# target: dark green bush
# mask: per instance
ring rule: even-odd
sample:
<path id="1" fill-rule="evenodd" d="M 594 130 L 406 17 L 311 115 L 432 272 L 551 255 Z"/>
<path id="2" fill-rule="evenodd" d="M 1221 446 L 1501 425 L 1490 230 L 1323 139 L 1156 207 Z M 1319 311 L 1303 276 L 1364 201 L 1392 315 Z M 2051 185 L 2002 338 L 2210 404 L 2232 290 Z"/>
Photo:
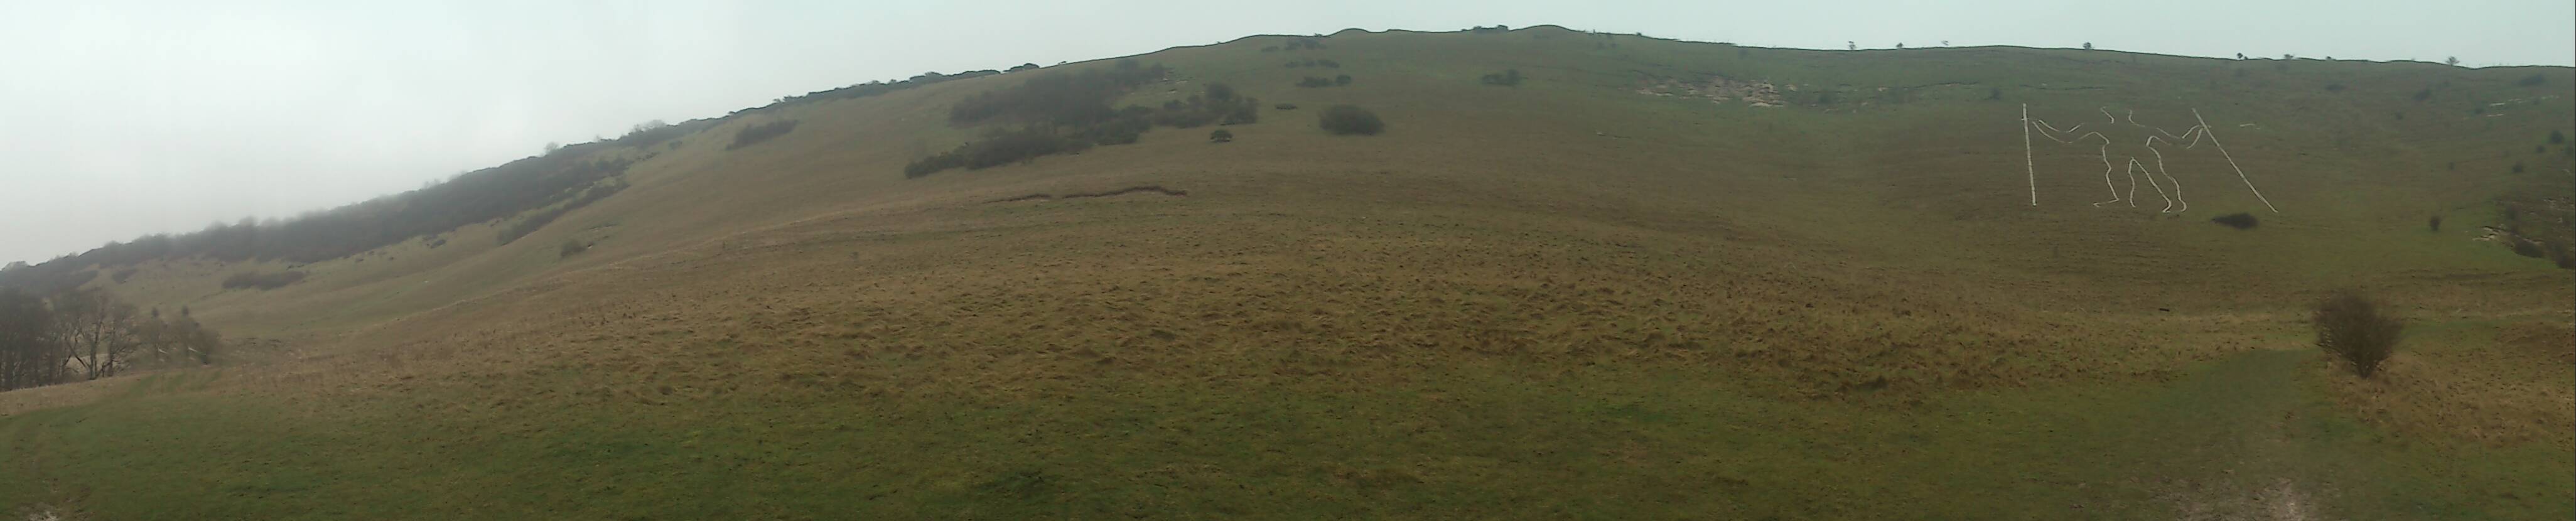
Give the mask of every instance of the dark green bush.
<path id="1" fill-rule="evenodd" d="M 2377 304 L 2355 292 L 2345 291 L 2329 297 L 2315 306 L 2312 316 L 2318 346 L 2348 363 L 2358 376 L 2366 379 L 2371 377 L 2392 354 L 2404 327 L 2402 322 L 2379 313 Z"/>
<path id="2" fill-rule="evenodd" d="M 1230 142 L 1234 138 L 1233 133 L 1228 130 L 1222 129 L 1218 129 L 1210 133 L 1209 139 L 1211 142 L 1222 143 Z"/>
<path id="3" fill-rule="evenodd" d="M 1371 111 L 1352 105 L 1336 105 L 1319 112 L 1319 126 L 1333 135 L 1375 135 L 1381 133 L 1385 126 L 1381 119 Z"/>
<path id="4" fill-rule="evenodd" d="M 1486 85 L 1509 86 L 1515 86 L 1521 83 L 1524 77 L 1515 69 L 1510 69 L 1500 73 L 1490 73 L 1483 76 L 1479 81 Z"/>
<path id="5" fill-rule="evenodd" d="M 563 243 L 559 245 L 559 258 L 563 257 L 567 257 L 585 252 L 591 246 L 575 238 L 567 238 Z"/>
<path id="6" fill-rule="evenodd" d="M 733 150 L 756 144 L 790 132 L 799 124 L 797 120 L 780 120 L 767 123 L 750 125 L 739 130 L 732 144 L 727 146 L 727 150 Z"/>
<path id="7" fill-rule="evenodd" d="M 2443 220 L 2441 216 L 2437 215 L 2429 217 L 2428 221 L 2428 227 L 2429 231 L 2435 232 L 2439 231 Z"/>
<path id="8" fill-rule="evenodd" d="M 2224 215 L 2211 219 L 2212 222 L 2242 230 L 2252 229 L 2258 226 L 2259 220 L 2249 213 L 2239 213 Z"/>
<path id="9" fill-rule="evenodd" d="M 2547 258 L 2547 254 L 2537 242 L 2517 237 L 2510 239 L 2510 247 L 2513 252 L 2519 255 L 2532 258 Z"/>
<path id="10" fill-rule="evenodd" d="M 1333 81 L 1335 86 L 1346 86 L 1353 82 L 1353 77 L 1349 75 L 1346 74 L 1342 75 L 1337 75 Z"/>
<path id="11" fill-rule="evenodd" d="M 1327 78 L 1312 76 L 1307 76 L 1302 79 L 1296 85 L 1297 87 L 1310 88 L 1330 87 L 1335 85 L 1334 80 Z"/>

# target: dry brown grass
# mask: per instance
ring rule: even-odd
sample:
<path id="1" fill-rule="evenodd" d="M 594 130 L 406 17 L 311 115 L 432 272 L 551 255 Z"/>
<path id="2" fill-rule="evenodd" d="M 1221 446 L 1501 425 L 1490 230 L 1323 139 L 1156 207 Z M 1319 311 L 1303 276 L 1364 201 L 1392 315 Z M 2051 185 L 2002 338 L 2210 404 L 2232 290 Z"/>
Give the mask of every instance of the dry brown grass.
<path id="1" fill-rule="evenodd" d="M 2375 379 L 2360 380 L 2344 375 L 2332 379 L 2336 400 L 2364 418 L 2414 436 L 2438 439 L 2461 438 L 2497 446 L 2523 443 L 2576 444 L 2576 432 L 2568 428 L 2576 418 L 2576 354 L 2576 334 L 2564 323 L 2516 322 L 2491 331 L 2473 330 L 2461 334 L 2414 338 L 2424 344 L 2422 349 L 2399 353 Z"/>
<path id="2" fill-rule="evenodd" d="M 1316 106 L 1355 102 L 1375 109 L 1397 130 L 1369 138 L 1333 138 L 1294 116 L 1232 127 L 1237 143 L 1207 147 L 1194 131 L 1152 131 L 1142 142 L 965 174 L 904 180 L 899 170 L 918 151 L 947 150 L 972 132 L 942 125 L 947 104 L 1005 80 L 967 80 L 785 110 L 798 129 L 732 155 L 707 135 L 631 168 L 632 187 L 506 246 L 489 241 L 490 226 L 469 226 L 439 250 L 408 243 L 369 256 L 307 265 L 312 279 L 270 292 L 216 293 L 213 278 L 239 266 L 149 266 L 124 286 L 133 301 L 195 305 L 200 317 L 234 335 L 284 339 L 285 345 L 250 350 L 204 393 L 245 395 L 315 413 L 393 403 L 435 414 L 643 405 L 702 416 L 730 400 L 796 403 L 940 396 L 1014 403 L 1063 398 L 1101 382 L 1227 382 L 1245 389 L 1368 391 L 1449 372 L 1501 366 L 1542 376 L 1603 366 L 1678 369 L 1760 399 L 1897 409 L 1931 398 L 2161 382 L 2204 362 L 2251 350 L 2312 350 L 2303 306 L 2323 288 L 2358 284 L 2430 327 L 2375 380 L 2329 379 L 2334 398 L 2372 423 L 2421 439 L 2567 443 L 2571 374 L 2566 330 L 2528 324 L 2567 313 L 2567 274 L 2422 231 L 2414 213 L 2382 219 L 2387 206 L 2460 203 L 2459 180 L 2355 169 L 2307 155 L 2342 146 L 2318 132 L 2230 131 L 2228 143 L 2287 208 L 2249 232 L 2058 200 L 2091 189 L 2079 175 L 2042 180 L 2052 205 L 2026 207 L 2017 182 L 1991 182 L 2021 158 L 1992 106 L 1932 103 L 1836 107 L 1832 113 L 1683 104 L 1627 92 L 1633 76 L 1606 71 L 1585 40 L 1402 44 L 1395 34 L 1334 39 L 1370 79 L 1348 88 L 1292 91 L 1293 74 L 1226 45 L 1158 53 L 1187 80 L 1278 86 L 1243 94 Z M 1906 61 L 1861 61 L 1767 68 L 1781 85 L 1879 81 Z M 2176 156 L 2173 165 L 2213 212 L 2253 209 L 2212 158 Z M 0 394 L 0 412 L 77 403 L 109 394 L 117 381 Z M 2219 120 L 2339 128 L 2306 105 L 2265 106 Z M 1748 65 L 1634 42 L 1635 62 L 1682 69 Z M 1402 484 L 1420 469 L 1353 461 L 1328 473 L 1351 484 Z M 1957 76 L 2022 71 L 2029 61 L 1964 49 Z M 2014 94 L 2061 105 L 2148 95 L 2119 89 Z M 1481 88 L 1472 77 L 1507 66 L 1546 73 L 1515 89 Z M 2319 492 L 2229 485 L 2250 507 Z M 988 204 L 1035 194 L 1104 194 L 1147 185 L 1188 196 L 1054 197 Z M 2042 152 L 2041 168 L 2080 168 L 2089 155 Z M 1154 106 L 1184 90 L 1150 87 L 1122 102 Z M 2096 83 L 2091 69 L 2069 68 L 2041 80 Z M 571 237 L 597 246 L 564 258 L 553 246 Z"/>

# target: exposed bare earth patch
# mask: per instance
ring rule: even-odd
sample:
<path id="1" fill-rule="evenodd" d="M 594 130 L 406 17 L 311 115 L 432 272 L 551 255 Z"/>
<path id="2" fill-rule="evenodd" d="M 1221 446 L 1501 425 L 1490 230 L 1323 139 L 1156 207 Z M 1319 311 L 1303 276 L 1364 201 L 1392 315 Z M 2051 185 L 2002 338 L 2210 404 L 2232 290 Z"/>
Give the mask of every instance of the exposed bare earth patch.
<path id="1" fill-rule="evenodd" d="M 1724 103 L 1728 101 L 1740 101 L 1755 107 L 1773 107 L 1785 105 L 1777 86 L 1768 81 L 1736 80 L 1709 74 L 1702 80 L 1688 80 L 1676 78 L 1651 77 L 1640 80 L 1636 93 L 1644 95 L 1706 99 L 1715 103 Z"/>

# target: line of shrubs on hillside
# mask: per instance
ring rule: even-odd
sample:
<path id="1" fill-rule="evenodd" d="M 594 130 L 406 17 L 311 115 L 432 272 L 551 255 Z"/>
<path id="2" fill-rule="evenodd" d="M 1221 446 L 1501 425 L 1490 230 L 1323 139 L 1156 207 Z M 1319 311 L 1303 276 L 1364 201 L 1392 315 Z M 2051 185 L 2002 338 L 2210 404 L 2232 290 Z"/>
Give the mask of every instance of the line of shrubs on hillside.
<path id="1" fill-rule="evenodd" d="M 946 74 L 931 71 L 902 80 L 870 82 L 780 98 L 769 104 L 733 111 L 724 117 L 693 120 L 674 125 L 656 121 L 637 125 L 620 137 L 573 145 L 548 144 L 540 155 L 465 173 L 420 189 L 285 219 L 243 219 L 236 223 L 216 223 L 199 232 L 149 235 L 36 264 L 12 263 L 0 269 L 0 287 L 15 287 L 43 296 L 66 291 L 96 277 L 93 267 L 110 268 L 150 260 L 198 257 L 221 261 L 270 260 L 309 262 L 351 255 L 419 237 L 428 237 L 563 202 L 569 188 L 584 187 L 623 170 L 629 160 L 589 159 L 610 147 L 633 147 L 640 150 L 679 145 L 680 139 L 743 114 L 808 103 L 869 97 L 936 83 L 1000 74 L 992 69 Z M 748 146 L 793 130 L 793 123 L 746 126 L 729 149 Z M 1011 68 L 1015 72 L 1039 68 L 1032 63 Z"/>
<path id="2" fill-rule="evenodd" d="M 247 218 L 232 224 L 214 224 L 201 231 L 182 234 L 155 234 L 34 265 L 16 264 L 0 271 L 0 286 L 20 287 L 44 296 L 78 286 L 89 266 L 127 266 L 150 260 L 201 257 L 220 261 L 277 260 L 304 263 L 346 256 L 481 222 L 488 222 L 579 197 L 585 188 L 623 172 L 630 162 L 620 159 L 592 159 L 569 148 L 550 154 L 513 161 L 500 166 L 470 172 L 415 190 L 283 220 L 259 221 Z"/>
<path id="3" fill-rule="evenodd" d="M 303 280 L 308 275 L 304 272 L 288 270 L 275 272 L 241 272 L 228 276 L 220 283 L 224 289 L 250 289 L 269 290 L 281 288 Z"/>
<path id="4" fill-rule="evenodd" d="M 1162 65 L 1145 66 L 1131 60 L 1119 62 L 1110 68 L 1040 76 L 1009 88 L 973 95 L 951 107 L 950 122 L 960 125 L 998 123 L 1003 126 L 985 130 L 980 138 L 947 151 L 913 161 L 905 166 L 905 176 L 916 178 L 951 169 L 979 169 L 1029 161 L 1048 155 L 1079 152 L 1094 146 L 1133 144 L 1154 125 L 1191 128 L 1212 124 L 1228 125 L 1257 123 L 1260 104 L 1257 98 L 1242 96 L 1222 82 L 1205 85 L 1202 92 L 1183 100 L 1171 100 L 1158 108 L 1132 105 L 1124 108 L 1111 108 L 1112 101 L 1146 84 L 1162 81 L 1170 72 Z"/>
<path id="5" fill-rule="evenodd" d="M 506 245 L 543 227 L 565 214 L 610 196 L 629 187 L 623 180 L 612 178 L 599 184 L 583 189 L 580 195 L 561 204 L 536 211 L 499 229 L 496 234 L 498 244 Z"/>

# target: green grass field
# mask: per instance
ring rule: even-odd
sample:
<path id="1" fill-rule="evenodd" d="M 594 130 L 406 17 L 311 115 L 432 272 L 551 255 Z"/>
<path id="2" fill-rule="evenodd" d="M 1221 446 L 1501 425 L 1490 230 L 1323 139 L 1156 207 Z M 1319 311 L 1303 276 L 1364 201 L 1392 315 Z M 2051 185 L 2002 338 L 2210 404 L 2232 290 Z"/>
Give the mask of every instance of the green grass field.
<path id="1" fill-rule="evenodd" d="M 1536 28 L 1500 33 L 1337 33 L 1322 50 L 1262 51 L 1280 36 L 1136 56 L 1175 70 L 1119 103 L 1155 106 L 1220 80 L 1274 108 L 1215 146 L 1202 129 L 1153 129 L 1139 143 L 905 180 L 902 165 L 975 136 L 945 122 L 948 103 L 1091 62 L 747 113 L 634 165 L 628 189 L 504 246 L 477 224 L 435 250 L 418 241 L 304 267 L 313 277 L 277 291 L 221 291 L 214 281 L 244 266 L 160 262 L 107 289 L 142 305 L 192 306 L 202 321 L 246 341 L 225 364 L 0 394 L 0 509 L 78 519 L 1344 518 L 1793 519 L 2560 519 L 2576 516 L 2575 276 L 2479 238 L 2490 225 L 2552 238 L 2575 212 L 2526 195 L 2576 191 L 2567 147 L 2542 140 L 2576 117 L 2568 68 L 2461 69 L 2429 64 L 2205 59 L 2099 51 L 1987 48 L 1846 52 L 1747 48 Z M 2140 131 L 2103 110 L 2178 131 L 2196 108 L 2279 213 L 2269 213 L 2211 148 L 2167 157 L 2192 210 L 2160 216 L 2154 197 L 2105 207 L 2096 149 L 2039 141 L 2035 207 L 2018 124 L 2023 105 L 2053 124 Z M 2342 287 L 2369 291 L 2411 324 L 2399 354 L 2376 380 L 2358 381 L 2312 346 L 2305 306 Z M 1771 85 L 1783 107 L 1654 92 L 1658 81 L 1716 77 Z M 1374 138 L 1325 135 L 1312 113 L 1343 102 L 1376 110 L 1389 130 Z M 782 117 L 802 123 L 758 147 L 724 151 L 736 128 Z M 1309 58 L 1336 59 L 1351 86 L 1294 88 Z M 1029 194 L 1097 193 L 1145 185 L 1187 193 L 997 202 Z M 2263 219 L 2252 231 L 2206 222 L 2242 210 Z M 1508 67 L 1529 78 L 1516 88 L 1477 83 Z M 578 257 L 555 252 L 567 237 L 596 243 Z"/>

